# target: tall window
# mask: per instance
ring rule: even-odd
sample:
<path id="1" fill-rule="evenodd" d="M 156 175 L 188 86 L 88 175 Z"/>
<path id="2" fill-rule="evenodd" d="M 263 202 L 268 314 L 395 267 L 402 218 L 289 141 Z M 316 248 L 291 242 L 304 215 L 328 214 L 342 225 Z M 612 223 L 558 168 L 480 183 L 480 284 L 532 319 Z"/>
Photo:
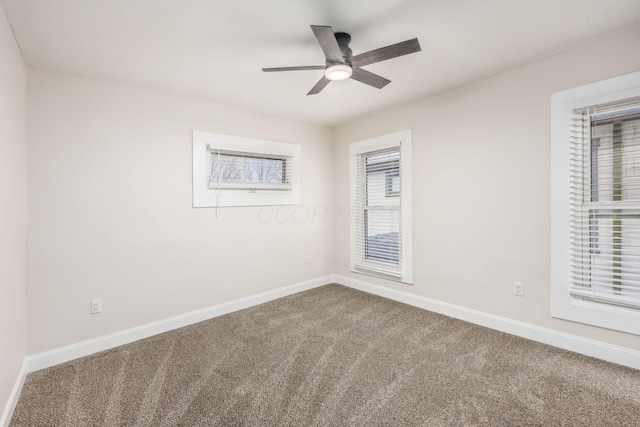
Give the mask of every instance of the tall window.
<path id="1" fill-rule="evenodd" d="M 555 93 L 551 97 L 551 313 L 554 317 L 640 335 L 640 71 Z"/>
<path id="2" fill-rule="evenodd" d="M 571 237 L 573 244 L 571 248 L 571 294 L 577 297 L 613 304 L 640 308 L 640 98 L 594 106 L 574 110 L 571 156 L 573 171 L 571 185 L 572 222 Z"/>
<path id="3" fill-rule="evenodd" d="M 411 247 L 410 148 L 410 132 L 406 131 L 400 133 L 352 144 L 351 148 L 352 200 L 353 211 L 352 234 L 352 268 L 354 272 L 369 274 L 409 283 L 412 283 L 411 260 Z"/>

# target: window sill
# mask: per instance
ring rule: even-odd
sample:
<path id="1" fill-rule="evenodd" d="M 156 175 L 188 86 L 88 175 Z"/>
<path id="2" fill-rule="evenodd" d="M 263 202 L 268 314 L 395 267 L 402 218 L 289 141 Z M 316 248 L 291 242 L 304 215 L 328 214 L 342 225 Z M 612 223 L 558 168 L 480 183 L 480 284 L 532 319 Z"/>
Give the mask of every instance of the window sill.
<path id="1" fill-rule="evenodd" d="M 246 183 L 221 183 L 219 187 L 218 187 L 217 183 L 209 182 L 208 187 L 211 190 L 236 190 L 259 191 L 292 191 L 293 187 L 291 184 L 274 184 L 254 183 L 250 184 Z"/>
<path id="2" fill-rule="evenodd" d="M 361 266 L 357 266 L 353 268 L 352 267 L 351 272 L 358 274 L 367 275 L 365 276 L 375 277 L 391 281 L 413 285 L 413 281 L 403 280 L 402 273 L 398 272 L 397 274 L 385 273 L 380 272 L 373 269 L 369 269 Z"/>
<path id="3" fill-rule="evenodd" d="M 604 328 L 611 329 L 636 335 L 640 335 L 640 310 L 633 308 L 616 305 L 609 303 L 599 302 L 571 296 L 567 293 L 565 297 L 561 298 L 556 295 L 552 300 L 552 317 Z"/>

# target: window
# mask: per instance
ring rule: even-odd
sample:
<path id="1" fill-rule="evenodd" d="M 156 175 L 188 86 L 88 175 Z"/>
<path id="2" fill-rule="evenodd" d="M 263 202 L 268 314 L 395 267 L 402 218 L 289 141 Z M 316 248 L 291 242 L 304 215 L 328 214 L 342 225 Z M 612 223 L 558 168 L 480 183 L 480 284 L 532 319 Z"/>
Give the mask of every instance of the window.
<path id="1" fill-rule="evenodd" d="M 640 309 L 640 98 L 606 105 L 598 105 L 575 110 L 574 115 L 571 159 L 575 169 L 571 182 L 572 223 L 571 238 L 574 243 L 571 253 L 572 271 L 570 293 L 576 297 Z"/>
<path id="2" fill-rule="evenodd" d="M 209 189 L 247 189 L 252 191 L 259 190 L 278 190 L 287 191 L 291 190 L 291 177 L 288 172 L 291 168 L 292 156 L 281 156 L 258 153 L 248 153 L 227 151 L 208 147 L 209 157 Z"/>
<path id="3" fill-rule="evenodd" d="M 399 197 L 400 191 L 400 178 L 398 169 L 394 169 L 386 172 L 385 176 L 386 180 L 385 197 Z"/>
<path id="4" fill-rule="evenodd" d="M 552 314 L 556 317 L 633 333 L 640 334 L 640 213 L 640 72 L 552 95 Z"/>
<path id="5" fill-rule="evenodd" d="M 351 226 L 351 269 L 355 272 L 373 275 L 412 284 L 411 191 L 411 176 L 410 169 L 411 161 L 410 130 L 399 133 L 351 144 L 350 150 L 351 160 L 351 202 L 354 214 Z"/>
<path id="6" fill-rule="evenodd" d="M 300 145 L 294 144 L 194 131 L 193 136 L 193 207 L 200 207 L 278 205 L 299 204 L 299 171 Z"/>

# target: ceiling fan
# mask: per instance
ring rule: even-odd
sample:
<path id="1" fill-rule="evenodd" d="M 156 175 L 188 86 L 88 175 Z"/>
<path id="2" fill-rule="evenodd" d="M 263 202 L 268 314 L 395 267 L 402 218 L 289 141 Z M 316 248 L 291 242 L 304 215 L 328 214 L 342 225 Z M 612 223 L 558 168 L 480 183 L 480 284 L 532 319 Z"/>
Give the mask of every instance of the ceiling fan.
<path id="1" fill-rule="evenodd" d="M 393 58 L 421 51 L 421 49 L 417 38 L 384 47 L 353 56 L 350 48 L 351 36 L 343 32 L 334 33 L 330 26 L 324 26 L 310 25 L 313 32 L 325 55 L 326 61 L 325 65 L 263 68 L 263 72 L 314 70 L 324 70 L 324 75 L 306 95 L 311 95 L 319 93 L 323 89 L 333 80 L 344 80 L 350 78 L 380 89 L 392 81 L 366 70 L 361 67 Z"/>

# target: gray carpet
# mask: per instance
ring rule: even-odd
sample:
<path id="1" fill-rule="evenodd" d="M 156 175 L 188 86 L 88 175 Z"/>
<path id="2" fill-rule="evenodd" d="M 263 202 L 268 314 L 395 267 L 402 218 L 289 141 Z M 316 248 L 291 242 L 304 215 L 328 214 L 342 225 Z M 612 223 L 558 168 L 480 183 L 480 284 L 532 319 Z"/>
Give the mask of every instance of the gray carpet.
<path id="1" fill-rule="evenodd" d="M 26 380 L 10 426 L 377 426 L 640 426 L 640 371 L 589 358 L 336 285 L 328 285 L 30 374 Z"/>

